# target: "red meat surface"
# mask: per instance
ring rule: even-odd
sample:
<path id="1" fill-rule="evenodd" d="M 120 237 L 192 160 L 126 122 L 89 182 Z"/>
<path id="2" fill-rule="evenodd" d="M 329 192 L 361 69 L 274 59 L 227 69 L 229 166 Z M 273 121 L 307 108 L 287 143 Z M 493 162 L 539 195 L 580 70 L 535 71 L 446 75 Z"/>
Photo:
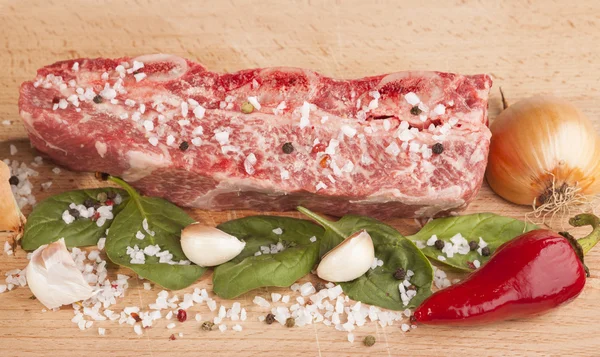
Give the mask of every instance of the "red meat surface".
<path id="1" fill-rule="evenodd" d="M 488 75 L 464 75 L 436 72 L 402 72 L 351 80 L 332 79 L 309 70 L 290 68 L 251 69 L 229 74 L 210 72 L 200 64 L 171 55 L 149 55 L 136 58 L 102 59 L 81 59 L 59 62 L 39 70 L 35 80 L 22 83 L 19 102 L 20 113 L 34 146 L 58 163 L 75 171 L 99 171 L 122 177 L 146 195 L 163 197 L 179 205 L 210 210 L 247 209 L 270 211 L 292 210 L 298 205 L 336 216 L 352 213 L 380 217 L 432 217 L 463 209 L 476 196 L 483 179 L 491 134 L 487 126 L 487 100 L 492 81 Z M 261 105 L 248 114 L 241 112 L 243 104 L 254 99 Z M 285 143 L 294 148 L 291 154 L 283 151 Z"/>

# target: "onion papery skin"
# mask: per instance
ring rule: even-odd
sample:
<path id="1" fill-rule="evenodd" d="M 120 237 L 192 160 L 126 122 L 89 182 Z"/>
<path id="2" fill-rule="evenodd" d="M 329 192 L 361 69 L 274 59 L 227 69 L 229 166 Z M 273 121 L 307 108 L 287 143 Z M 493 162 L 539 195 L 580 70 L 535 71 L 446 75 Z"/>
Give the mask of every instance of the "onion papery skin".
<path id="1" fill-rule="evenodd" d="M 554 188 L 574 187 L 578 188 L 578 194 L 587 195 L 594 195 L 600 192 L 600 151 L 600 141 L 591 121 L 569 102 L 552 96 L 536 96 L 513 104 L 503 111 L 492 123 L 490 127 L 492 134 L 486 178 L 489 184 L 496 194 L 511 202 L 526 205 L 537 203 L 552 189 L 554 181 Z"/>

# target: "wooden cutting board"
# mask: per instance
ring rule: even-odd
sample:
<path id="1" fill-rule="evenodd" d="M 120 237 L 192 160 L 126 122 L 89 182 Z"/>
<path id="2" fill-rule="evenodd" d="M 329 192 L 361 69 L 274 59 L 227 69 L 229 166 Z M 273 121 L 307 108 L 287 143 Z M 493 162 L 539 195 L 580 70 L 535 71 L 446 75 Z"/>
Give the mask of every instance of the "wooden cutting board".
<path id="1" fill-rule="evenodd" d="M 284 65 L 310 68 L 331 76 L 351 78 L 409 69 L 452 71 L 464 73 L 490 72 L 495 78 L 489 106 L 492 120 L 500 110 L 499 85 L 511 102 L 538 93 L 553 93 L 572 101 L 594 120 L 596 128 L 600 130 L 600 65 L 600 4 L 597 0 L 559 1 L 383 1 L 373 5 L 368 1 L 220 1 L 185 1 L 155 2 L 140 0 L 102 1 L 0 1 L 0 121 L 11 120 L 11 126 L 0 125 L 0 157 L 29 161 L 36 155 L 30 147 L 18 115 L 17 101 L 19 83 L 34 77 L 37 68 L 59 60 L 81 57 L 113 57 L 163 52 L 198 60 L 214 71 L 233 71 L 246 68 Z M 251 356 L 406 356 L 600 356 L 600 248 L 586 258 L 592 275 L 579 299 L 542 317 L 475 328 L 422 327 L 404 334 L 396 326 L 382 328 L 372 322 L 354 333 L 358 341 L 368 334 L 376 335 L 378 342 L 371 348 L 347 342 L 345 333 L 320 325 L 289 329 L 256 321 L 263 312 L 250 302 L 256 293 L 245 294 L 239 301 L 250 311 L 242 332 L 203 332 L 194 320 L 167 331 L 164 319 L 138 337 L 130 326 L 97 322 L 92 329 L 81 332 L 70 320 L 73 315 L 71 308 L 45 313 L 26 287 L 0 294 L 0 356 L 169 356 L 228 355 Z M 65 171 L 58 175 L 51 172 L 53 164 L 46 160 L 35 183 L 37 199 L 71 189 L 97 185 L 90 175 Z M 508 204 L 497 197 L 484 185 L 476 201 L 472 203 L 467 212 L 487 211 L 522 218 L 528 209 Z M 119 306 L 146 305 L 155 300 L 158 290 L 144 291 L 134 278 L 129 291 Z M 255 213 L 245 211 L 209 212 L 189 211 L 196 219 L 212 224 Z M 24 268 L 27 262 L 23 250 L 13 256 L 0 255 L 0 274 L 15 268 Z M 418 228 L 412 220 L 398 219 L 389 221 L 403 233 L 414 233 Z M 193 286 L 211 288 L 210 274 Z M 51 190 L 41 193 L 40 183 L 53 180 Z M 172 332 L 185 334 L 175 342 L 167 340 Z M 17 145 L 19 152 L 10 158 L 9 143 Z M 98 336 L 96 327 L 107 327 L 107 336 Z M 557 229 L 566 224 L 564 219 L 551 222 Z M 197 311 L 209 316 L 205 305 Z"/>

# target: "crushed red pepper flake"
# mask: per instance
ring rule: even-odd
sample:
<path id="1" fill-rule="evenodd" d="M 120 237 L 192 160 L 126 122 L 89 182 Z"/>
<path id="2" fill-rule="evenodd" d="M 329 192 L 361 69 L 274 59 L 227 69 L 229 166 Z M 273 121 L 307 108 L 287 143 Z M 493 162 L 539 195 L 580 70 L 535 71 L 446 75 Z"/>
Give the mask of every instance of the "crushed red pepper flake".
<path id="1" fill-rule="evenodd" d="M 330 155 L 326 154 L 321 158 L 319 165 L 323 168 L 327 168 L 329 166 L 330 160 Z"/>

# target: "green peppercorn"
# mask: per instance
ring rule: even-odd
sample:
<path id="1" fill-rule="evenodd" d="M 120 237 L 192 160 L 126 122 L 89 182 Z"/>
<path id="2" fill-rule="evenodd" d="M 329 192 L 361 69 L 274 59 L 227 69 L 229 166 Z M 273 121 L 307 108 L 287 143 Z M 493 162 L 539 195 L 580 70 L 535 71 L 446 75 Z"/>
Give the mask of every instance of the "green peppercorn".
<path id="1" fill-rule="evenodd" d="M 413 115 L 418 115 L 422 113 L 422 110 L 417 106 L 415 106 L 411 108 L 410 113 Z"/>
<path id="2" fill-rule="evenodd" d="M 369 335 L 364 338 L 363 343 L 365 346 L 370 347 L 374 345 L 376 341 L 375 337 L 371 335 Z"/>
<path id="3" fill-rule="evenodd" d="M 19 183 L 20 182 L 17 176 L 11 176 L 9 179 L 9 184 L 15 186 L 17 186 Z"/>
<path id="4" fill-rule="evenodd" d="M 97 95 L 93 98 L 93 102 L 97 104 L 99 104 L 103 102 L 103 98 L 99 95 Z"/>
<path id="5" fill-rule="evenodd" d="M 295 319 L 292 317 L 288 318 L 287 317 L 285 324 L 286 327 L 290 328 L 295 326 Z"/>
<path id="6" fill-rule="evenodd" d="M 275 315 L 271 313 L 270 313 L 266 315 L 265 322 L 270 325 L 271 324 L 275 321 Z"/>
<path id="7" fill-rule="evenodd" d="M 404 280 L 406 276 L 406 272 L 404 269 L 400 268 L 397 268 L 393 275 L 396 280 Z"/>
<path id="8" fill-rule="evenodd" d="M 186 151 L 189 147 L 189 143 L 186 141 L 184 141 L 180 144 L 179 149 L 182 151 Z"/>
<path id="9" fill-rule="evenodd" d="M 291 142 L 288 142 L 284 144 L 282 148 L 283 152 L 287 154 L 291 154 L 294 150 L 294 148 Z"/>
<path id="10" fill-rule="evenodd" d="M 108 199 L 107 194 L 106 192 L 105 192 L 98 193 L 97 198 L 97 199 L 100 203 L 104 203 Z"/>
<path id="11" fill-rule="evenodd" d="M 488 256 L 492 253 L 491 252 L 489 247 L 485 247 L 483 248 L 482 249 L 482 253 L 480 253 L 484 256 Z"/>
<path id="12" fill-rule="evenodd" d="M 432 152 L 435 154 L 441 154 L 444 150 L 443 144 L 439 143 L 437 143 L 432 146 Z"/>
<path id="13" fill-rule="evenodd" d="M 478 249 L 479 248 L 479 244 L 475 241 L 470 241 L 469 243 L 469 247 L 471 251 L 474 251 Z"/>
<path id="14" fill-rule="evenodd" d="M 439 240 L 435 241 L 434 245 L 438 250 L 442 250 L 444 248 L 445 244 L 445 242 L 441 240 L 437 239 Z"/>
<path id="15" fill-rule="evenodd" d="M 241 108 L 241 112 L 245 114 L 249 114 L 253 112 L 254 108 L 254 107 L 250 102 L 246 101 L 247 102 L 242 103 Z"/>
<path id="16" fill-rule="evenodd" d="M 214 323 L 210 321 L 206 321 L 201 325 L 201 329 L 205 331 L 211 331 L 214 325 Z"/>

